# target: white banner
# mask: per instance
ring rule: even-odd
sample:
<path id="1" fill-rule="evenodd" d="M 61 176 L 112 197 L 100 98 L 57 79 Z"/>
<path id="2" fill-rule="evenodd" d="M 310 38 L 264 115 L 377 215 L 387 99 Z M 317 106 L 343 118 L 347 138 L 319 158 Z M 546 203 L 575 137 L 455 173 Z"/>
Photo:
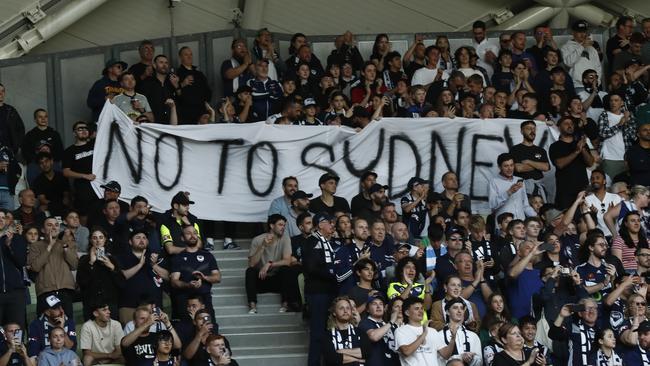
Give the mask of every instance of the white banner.
<path id="1" fill-rule="evenodd" d="M 378 183 L 390 185 L 389 194 L 392 199 L 406 194 L 406 184 L 410 177 L 417 176 L 434 182 L 436 191 L 442 191 L 441 176 L 450 169 L 459 175 L 460 192 L 471 195 L 473 210 L 479 213 L 490 213 L 487 204 L 487 183 L 497 172 L 496 157 L 521 141 L 520 120 L 501 119 L 425 118 L 418 119 L 388 118 L 373 122 L 359 133 L 345 127 L 268 125 L 264 123 L 175 126 L 156 124 L 133 125 L 130 119 L 114 105 L 107 102 L 99 118 L 92 170 L 98 178 L 91 183 L 99 196 L 103 193 L 100 185 L 114 179 L 122 185 L 121 197 L 127 201 L 137 195 L 145 196 L 156 211 L 169 209 L 172 196 L 179 191 L 188 191 L 196 204 L 191 207 L 191 212 L 203 219 L 254 222 L 266 221 L 268 207 L 273 199 L 282 195 L 281 180 L 288 175 L 297 177 L 301 189 L 316 196 L 320 194 L 318 179 L 326 170 L 341 176 L 337 194 L 349 200 L 359 192 L 359 176 L 368 169 L 378 173 Z M 546 149 L 554 139 L 544 123 L 538 123 L 537 143 Z M 547 181 L 554 182 L 550 171 Z"/>

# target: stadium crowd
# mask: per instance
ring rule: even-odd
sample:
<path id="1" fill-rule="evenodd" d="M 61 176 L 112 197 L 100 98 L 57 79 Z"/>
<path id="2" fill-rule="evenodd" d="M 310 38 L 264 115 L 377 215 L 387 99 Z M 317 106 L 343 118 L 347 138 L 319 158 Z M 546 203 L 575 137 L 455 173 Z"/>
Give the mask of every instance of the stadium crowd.
<path id="1" fill-rule="evenodd" d="M 137 123 L 197 124 L 261 122 L 302 125 L 342 125 L 360 129 L 382 117 L 445 117 L 521 119 L 522 142 L 496 158 L 498 170 L 488 186 L 490 215 L 474 213 L 469 195 L 459 191 L 459 177 L 451 171 L 442 175 L 443 192 L 434 192 L 435 183 L 412 176 L 398 206 L 386 197 L 387 188 L 371 170 L 359 177 L 360 194 L 350 199 L 336 195 L 339 177 L 326 173 L 316 182 L 299 182 L 295 176 L 282 179 L 283 194 L 269 206 L 267 231 L 252 238 L 244 280 L 250 315 L 256 314 L 258 293 L 281 292 L 280 312 L 302 311 L 309 327 L 309 365 L 445 365 L 449 366 L 570 365 L 650 366 L 650 323 L 647 303 L 650 280 L 650 212 L 650 106 L 648 102 L 650 39 L 650 19 L 644 20 L 638 33 L 631 18 L 621 17 L 604 49 L 590 38 L 586 21 L 574 22 L 571 39 L 560 47 L 548 27 L 535 27 L 533 47 L 526 48 L 526 32 L 502 32 L 498 39 L 488 39 L 484 22 L 474 22 L 472 43 L 451 51 L 447 37 L 441 34 L 428 48 L 418 34 L 404 56 L 392 50 L 387 34 L 377 35 L 370 59 L 364 60 L 350 31 L 337 37 L 325 65 L 313 54 L 307 36 L 298 32 L 292 38 L 288 57 L 281 58 L 270 31 L 261 28 L 250 50 L 242 38 L 232 41 L 232 56 L 220 66 L 225 98 L 213 109 L 208 78 L 193 65 L 191 48 L 179 49 L 180 65 L 175 70 L 166 55 L 154 55 L 153 43 L 144 40 L 139 47 L 141 60 L 130 67 L 120 60 L 110 60 L 87 96 L 93 119 L 74 123 L 74 144 L 64 149 L 60 134 L 48 125 L 48 111 L 38 108 L 33 115 L 36 127 L 26 133 L 18 111 L 4 103 L 6 89 L 0 84 L 0 321 L 2 325 L 0 365 L 237 365 L 227 339 L 219 333 L 210 291 L 222 279 L 213 250 L 214 226 L 192 215 L 190 193 L 178 191 L 166 212 L 153 212 L 144 194 L 124 203 L 119 182 L 106 182 L 102 198 L 91 188 L 95 123 L 107 98 Z M 548 149 L 535 145 L 537 126 L 533 120 L 544 122 L 558 136 Z M 541 179 L 554 166 L 556 194 L 552 197 Z M 239 249 L 232 239 L 234 223 L 226 226 L 224 249 Z M 77 332 L 72 306 L 80 300 L 84 322 Z M 27 320 L 26 304 L 36 303 L 36 317 Z M 304 186 L 321 188 L 317 198 L 299 188 Z M 163 311 L 166 296 L 171 299 L 171 314 Z M 26 181 L 26 188 L 15 192 L 20 180 Z"/>

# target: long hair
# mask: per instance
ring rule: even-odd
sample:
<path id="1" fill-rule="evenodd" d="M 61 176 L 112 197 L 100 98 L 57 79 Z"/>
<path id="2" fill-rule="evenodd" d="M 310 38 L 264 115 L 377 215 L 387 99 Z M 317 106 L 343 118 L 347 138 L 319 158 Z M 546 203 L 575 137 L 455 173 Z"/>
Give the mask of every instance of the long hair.
<path id="1" fill-rule="evenodd" d="M 504 297 L 501 293 L 495 292 L 488 297 L 486 304 L 488 309 L 482 321 L 482 325 L 487 331 L 491 325 L 497 322 L 511 322 L 511 315 L 508 308 L 507 303 Z M 500 296 L 504 303 L 504 307 L 502 313 L 498 314 L 492 309 L 491 304 L 493 300 L 496 296 Z"/>
<path id="2" fill-rule="evenodd" d="M 404 282 L 403 270 L 407 263 L 412 263 L 415 267 L 415 278 L 416 280 L 419 276 L 418 266 L 415 259 L 407 256 L 407 257 L 402 258 L 397 264 L 395 268 L 395 275 L 397 279 L 401 282 Z"/>
<path id="3" fill-rule="evenodd" d="M 645 236 L 643 228 L 642 227 L 638 233 L 638 245 L 635 245 L 634 241 L 632 240 L 631 235 L 628 228 L 625 224 L 630 216 L 636 216 L 641 218 L 640 214 L 635 211 L 630 211 L 623 217 L 622 224 L 619 229 L 619 234 L 628 248 L 644 247 L 648 247 L 647 239 Z"/>
<path id="4" fill-rule="evenodd" d="M 327 330 L 333 330 L 336 326 L 335 312 L 337 303 L 340 301 L 345 301 L 350 302 L 350 298 L 349 297 L 344 295 L 345 296 L 339 296 L 334 299 L 331 304 L 328 310 Z M 351 321 L 354 322 L 354 319 Z"/>
<path id="5" fill-rule="evenodd" d="M 382 38 L 386 38 L 387 41 L 389 41 L 389 38 L 387 34 L 385 33 L 381 33 L 377 35 L 373 44 L 372 51 L 372 56 L 374 56 L 379 55 L 378 50 L 378 46 L 379 42 Z"/>

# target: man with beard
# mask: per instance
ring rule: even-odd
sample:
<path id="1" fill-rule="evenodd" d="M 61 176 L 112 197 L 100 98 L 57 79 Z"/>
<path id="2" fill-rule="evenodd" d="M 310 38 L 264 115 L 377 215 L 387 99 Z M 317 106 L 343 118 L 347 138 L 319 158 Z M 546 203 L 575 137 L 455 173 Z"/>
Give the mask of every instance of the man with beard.
<path id="1" fill-rule="evenodd" d="M 471 212 L 471 200 L 465 195 L 457 191 L 459 188 L 458 176 L 453 171 L 449 171 L 442 175 L 441 183 L 444 189 L 441 193 L 442 198 L 441 202 L 442 204 L 442 214 L 448 217 L 452 217 L 457 208 L 463 208 L 470 212 Z"/>
<path id="2" fill-rule="evenodd" d="M 283 195 L 274 199 L 271 203 L 268 212 L 268 216 L 275 214 L 279 214 L 283 216 L 288 217 L 291 209 L 292 203 L 292 197 L 295 192 L 299 190 L 299 184 L 297 178 L 293 176 L 290 176 L 283 178 L 282 183 Z"/>
<path id="3" fill-rule="evenodd" d="M 300 229 L 297 222 L 297 218 L 304 213 L 309 213 L 310 198 L 313 197 L 313 194 L 308 194 L 303 191 L 299 190 L 292 195 L 291 200 L 291 206 L 288 217 L 286 216 L 287 220 L 287 224 L 286 228 L 288 233 L 290 237 L 300 234 Z"/>
<path id="4" fill-rule="evenodd" d="M 243 86 L 247 80 L 253 77 L 251 65 L 252 65 L 252 59 L 248 49 L 247 48 L 245 39 L 234 39 L 231 45 L 232 55 L 230 59 L 224 61 L 221 66 L 221 76 L 223 83 L 223 90 L 224 96 L 228 97 L 233 96 L 240 86 Z"/>
<path id="5" fill-rule="evenodd" d="M 156 123 L 174 124 L 176 118 L 172 118 L 172 110 L 177 93 L 180 94 L 181 88 L 179 77 L 171 71 L 168 58 L 164 55 L 158 55 L 153 59 L 154 75 L 142 81 L 141 85 L 136 84 L 136 91 L 144 95 L 149 103 Z"/>
<path id="6" fill-rule="evenodd" d="M 385 192 L 389 187 L 386 185 L 382 185 L 375 183 L 368 189 L 368 193 L 370 198 L 370 206 L 364 208 L 358 213 L 357 217 L 361 217 L 369 221 L 376 221 L 381 219 L 381 214 L 382 206 L 387 200 Z"/>
<path id="7" fill-rule="evenodd" d="M 547 201 L 546 193 L 543 185 L 541 181 L 543 178 L 543 172 L 551 170 L 546 151 L 534 143 L 536 135 L 536 123 L 530 119 L 521 123 L 520 129 L 523 139 L 521 143 L 513 146 L 510 151 L 515 161 L 515 171 L 518 177 L 523 177 L 527 195 L 540 195 Z"/>
<path id="8" fill-rule="evenodd" d="M 201 248 L 200 243 L 200 239 L 194 226 L 190 225 L 184 225 L 182 231 L 182 240 L 185 244 L 185 251 L 175 256 L 171 260 L 171 264 L 170 277 L 172 289 L 171 294 L 173 310 L 173 317 L 178 318 L 184 313 L 188 297 L 192 295 L 197 295 L 201 296 L 206 307 L 214 317 L 212 302 L 211 290 L 213 284 L 220 282 L 221 278 L 221 274 L 214 257 L 211 253 Z"/>
<path id="9" fill-rule="evenodd" d="M 578 94 L 582 101 L 584 110 L 588 118 L 597 121 L 600 115 L 604 110 L 604 103 L 603 101 L 607 93 L 603 91 L 600 91 L 599 77 L 597 71 L 592 69 L 587 69 L 582 74 L 582 83 L 584 86 L 584 90 L 580 91 Z"/>
<path id="10" fill-rule="evenodd" d="M 594 159 L 590 152 L 584 135 L 579 139 L 574 138 L 574 123 L 573 118 L 569 116 L 565 116 L 560 119 L 557 124 L 560 131 L 560 138 L 550 146 L 549 151 L 550 158 L 556 168 L 555 176 L 556 180 L 556 187 L 563 187 L 556 192 L 555 203 L 558 209 L 564 209 L 569 207 L 573 202 L 579 191 L 583 190 L 588 183 L 586 169 L 594 164 Z"/>
<path id="11" fill-rule="evenodd" d="M 189 199 L 189 193 L 185 192 L 179 192 L 172 198 L 171 205 L 171 209 L 166 212 L 161 220 L 160 228 L 161 243 L 167 254 L 172 255 L 178 254 L 186 250 L 181 239 L 182 235 L 182 227 L 190 225 L 194 227 L 200 237 L 201 232 L 198 223 L 198 219 L 189 212 L 189 206 L 195 203 Z"/>
<path id="12" fill-rule="evenodd" d="M 280 292 L 282 296 L 282 303 L 279 312 L 283 313 L 289 310 L 297 310 L 297 277 L 295 272 L 290 270 L 292 248 L 289 236 L 285 234 L 286 218 L 278 214 L 274 214 L 268 217 L 267 223 L 270 230 L 253 238 L 248 255 L 248 267 L 246 271 L 246 289 L 249 307 L 249 314 L 257 314 L 257 293 Z"/>
<path id="13" fill-rule="evenodd" d="M 576 266 L 575 270 L 580 276 L 582 280 L 582 284 L 586 291 L 595 298 L 604 299 L 612 289 L 612 283 L 616 277 L 616 267 L 612 264 L 606 263 L 605 258 L 607 254 L 608 245 L 603 235 L 598 233 L 589 235 L 583 245 L 588 250 L 589 256 L 586 262 Z"/>
<path id="14" fill-rule="evenodd" d="M 620 196 L 606 191 L 606 177 L 604 172 L 599 167 L 592 172 L 590 179 L 592 193 L 585 197 L 585 202 L 592 210 L 596 212 L 597 226 L 603 232 L 606 237 L 611 237 L 612 234 L 605 223 L 603 217 L 605 213 L 609 208 L 614 206 L 621 202 Z"/>
<path id="15" fill-rule="evenodd" d="M 395 204 L 391 202 L 387 202 L 382 205 L 381 214 L 381 220 L 383 220 L 387 231 L 392 232 L 392 226 L 399 221 L 399 218 L 396 209 Z"/>
<path id="16" fill-rule="evenodd" d="M 360 180 L 360 184 L 361 192 L 352 198 L 351 203 L 351 212 L 353 217 L 357 217 L 364 210 L 370 207 L 372 204 L 368 191 L 376 182 L 377 178 L 377 174 L 372 171 L 366 171 L 361 175 Z"/>
<path id="17" fill-rule="evenodd" d="M 63 176 L 72 180 L 74 195 L 74 205 L 79 211 L 81 222 L 85 226 L 89 208 L 97 198 L 91 186 L 90 182 L 96 178 L 92 171 L 94 144 L 94 140 L 90 140 L 90 136 L 88 124 L 83 121 L 78 121 L 73 126 L 73 130 L 75 137 L 75 143 L 69 147 L 64 151 L 63 162 Z"/>

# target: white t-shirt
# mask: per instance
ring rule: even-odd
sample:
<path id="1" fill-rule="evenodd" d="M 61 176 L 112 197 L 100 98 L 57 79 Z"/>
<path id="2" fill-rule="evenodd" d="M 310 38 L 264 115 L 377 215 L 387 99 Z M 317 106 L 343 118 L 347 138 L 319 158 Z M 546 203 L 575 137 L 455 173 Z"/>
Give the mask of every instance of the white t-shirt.
<path id="1" fill-rule="evenodd" d="M 605 214 L 609 208 L 610 203 L 613 203 L 613 205 L 617 205 L 622 199 L 618 194 L 614 194 L 606 192 L 602 203 L 595 194 L 591 194 L 585 197 L 585 200 L 588 206 L 593 206 L 597 208 L 597 227 L 602 230 L 605 236 L 610 236 L 612 235 L 610 231 L 606 225 L 603 218 Z"/>
<path id="2" fill-rule="evenodd" d="M 437 348 L 435 346 L 434 339 L 436 336 L 436 330 L 430 327 L 427 331 L 426 341 L 418 347 L 416 351 L 406 358 L 400 351 L 399 353 L 400 361 L 402 366 L 438 366 Z M 413 343 L 423 331 L 421 326 L 412 326 L 408 324 L 404 324 L 395 330 L 395 340 L 396 348 Z"/>
<path id="3" fill-rule="evenodd" d="M 461 353 L 472 352 L 475 354 L 472 361 L 469 365 L 473 366 L 482 365 L 483 360 L 481 343 L 477 334 L 463 327 L 456 332 L 456 347 L 459 353 L 458 355 L 452 355 L 449 359 L 459 358 Z M 448 339 L 450 336 L 450 331 L 444 329 L 435 333 L 435 348 L 438 349 L 448 346 L 445 340 L 445 333 Z M 438 365 L 445 365 L 448 360 L 444 359 L 438 354 Z"/>
<path id="4" fill-rule="evenodd" d="M 114 351 L 116 347 L 120 347 L 120 342 L 124 335 L 123 330 L 119 322 L 111 319 L 109 323 L 103 328 L 98 325 L 94 320 L 90 320 L 84 323 L 81 330 L 79 345 L 82 350 L 89 350 L 93 352 L 104 353 L 110 353 Z"/>
<path id="5" fill-rule="evenodd" d="M 621 161 L 624 160 L 625 150 L 625 145 L 622 130 L 618 130 L 614 135 L 606 139 L 604 139 L 602 143 L 601 154 L 602 159 L 613 160 L 617 160 Z M 606 112 L 608 120 L 609 127 L 617 125 L 623 117 L 622 113 L 617 115 L 610 112 Z"/>
<path id="6" fill-rule="evenodd" d="M 412 78 L 411 85 L 428 85 L 434 81 L 438 71 L 438 68 L 430 69 L 427 67 L 423 67 L 417 70 L 416 70 Z M 445 81 L 450 77 L 447 71 L 443 71 L 442 74 L 441 79 Z"/>

